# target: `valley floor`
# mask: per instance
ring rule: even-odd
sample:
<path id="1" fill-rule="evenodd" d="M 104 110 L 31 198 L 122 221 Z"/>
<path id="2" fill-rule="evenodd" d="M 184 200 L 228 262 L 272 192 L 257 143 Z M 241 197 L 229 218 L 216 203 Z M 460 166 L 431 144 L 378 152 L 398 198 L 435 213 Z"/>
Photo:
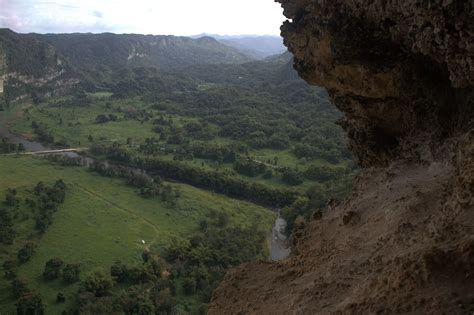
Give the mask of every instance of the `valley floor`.
<path id="1" fill-rule="evenodd" d="M 101 177 L 81 167 L 65 167 L 54 165 L 44 159 L 26 156 L 0 156 L 0 198 L 4 199 L 4 192 L 9 188 L 16 188 L 21 196 L 32 190 L 39 181 L 49 184 L 59 179 L 63 179 L 67 186 L 66 201 L 55 214 L 53 223 L 39 240 L 36 252 L 31 260 L 19 268 L 19 275 L 29 278 L 31 288 L 40 291 L 49 314 L 59 314 L 67 305 L 55 303 L 57 292 L 65 293 L 67 301 L 72 300 L 78 289 L 78 285 L 66 285 L 60 280 L 45 282 L 41 276 L 46 261 L 54 257 L 59 257 L 66 262 L 79 262 L 83 267 L 83 275 L 98 268 L 107 269 L 117 260 L 127 263 L 139 262 L 143 251 L 150 248 L 158 249 L 169 244 L 174 239 L 185 239 L 198 229 L 199 220 L 210 216 L 214 213 L 224 212 L 228 214 L 232 225 L 247 226 L 256 221 L 263 230 L 270 231 L 273 221 L 273 213 L 266 209 L 246 202 L 238 201 L 182 184 L 172 184 L 181 187 L 182 196 L 174 207 L 156 199 L 146 199 L 137 195 L 133 189 L 120 180 Z M 17 220 L 22 227 L 20 234 L 13 245 L 1 247 L 0 256 L 2 261 L 15 254 L 19 247 L 31 238 L 34 222 L 27 216 Z M 6 313 L 13 312 L 13 301 L 9 282 L 2 278 L 0 282 L 0 310 Z M 27 215 L 27 209 L 21 202 L 19 213 Z"/>

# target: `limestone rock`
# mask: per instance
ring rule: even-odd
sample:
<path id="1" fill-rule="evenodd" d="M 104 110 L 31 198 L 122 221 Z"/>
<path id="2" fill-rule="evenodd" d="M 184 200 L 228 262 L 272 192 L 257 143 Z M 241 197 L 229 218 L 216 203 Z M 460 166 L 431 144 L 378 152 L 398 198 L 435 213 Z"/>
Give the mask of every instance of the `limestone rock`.
<path id="1" fill-rule="evenodd" d="M 376 313 L 449 314 L 468 314 L 474 312 L 474 51 L 474 5 L 473 1 L 437 0 L 280 0 L 288 20 L 281 28 L 285 43 L 295 57 L 294 65 L 301 76 L 310 83 L 327 88 L 335 104 L 346 116 L 340 123 L 349 135 L 351 148 L 365 169 L 356 181 L 352 196 L 298 230 L 295 255 L 283 262 L 246 264 L 228 273 L 221 285 L 215 292 L 209 310 L 211 314 L 368 314 Z"/>

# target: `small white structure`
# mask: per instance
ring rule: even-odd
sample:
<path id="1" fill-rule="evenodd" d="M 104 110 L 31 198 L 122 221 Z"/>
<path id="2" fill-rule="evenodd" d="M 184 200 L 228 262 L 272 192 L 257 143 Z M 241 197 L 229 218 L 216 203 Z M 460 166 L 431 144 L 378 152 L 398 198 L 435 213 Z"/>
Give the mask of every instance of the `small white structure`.
<path id="1" fill-rule="evenodd" d="M 145 240 L 142 240 L 142 244 L 145 244 L 146 243 Z"/>
<path id="2" fill-rule="evenodd" d="M 0 93 L 2 93 L 3 95 L 4 91 L 4 80 L 0 78 Z"/>

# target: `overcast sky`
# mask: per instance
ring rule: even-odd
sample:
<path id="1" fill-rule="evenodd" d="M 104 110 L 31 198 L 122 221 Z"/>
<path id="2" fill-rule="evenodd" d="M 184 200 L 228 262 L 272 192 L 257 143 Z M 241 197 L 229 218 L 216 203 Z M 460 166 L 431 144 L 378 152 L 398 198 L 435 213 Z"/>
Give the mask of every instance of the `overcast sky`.
<path id="1" fill-rule="evenodd" d="M 203 33 L 226 35 L 255 34 L 260 35 L 278 35 L 280 26 L 284 20 L 280 6 L 272 0 L 65 0 L 61 1 L 57 0 L 0 0 L 0 27 L 6 27 L 21 33 L 33 32 L 42 33 L 101 32 L 155 34 L 192 35 Z"/>

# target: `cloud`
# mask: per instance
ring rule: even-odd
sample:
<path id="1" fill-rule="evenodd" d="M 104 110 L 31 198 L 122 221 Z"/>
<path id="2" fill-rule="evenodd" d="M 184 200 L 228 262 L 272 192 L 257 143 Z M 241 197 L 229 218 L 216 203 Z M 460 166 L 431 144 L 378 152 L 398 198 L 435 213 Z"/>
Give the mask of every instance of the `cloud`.
<path id="1" fill-rule="evenodd" d="M 99 11 L 94 11 L 93 13 L 93 17 L 94 16 L 98 18 L 102 18 L 103 17 L 103 13 Z"/>
<path id="2" fill-rule="evenodd" d="M 67 32 L 110 32 L 156 34 L 190 35 L 202 33 L 227 34 L 231 35 L 242 34 L 278 34 L 280 25 L 284 19 L 281 8 L 271 0 L 175 0 L 171 1 L 163 0 L 136 0 L 132 2 L 125 0 L 74 0 L 52 1 L 18 0 L 0 0 L 2 11 L 0 15 L 0 27 L 7 27 L 19 32 L 60 33 Z"/>

